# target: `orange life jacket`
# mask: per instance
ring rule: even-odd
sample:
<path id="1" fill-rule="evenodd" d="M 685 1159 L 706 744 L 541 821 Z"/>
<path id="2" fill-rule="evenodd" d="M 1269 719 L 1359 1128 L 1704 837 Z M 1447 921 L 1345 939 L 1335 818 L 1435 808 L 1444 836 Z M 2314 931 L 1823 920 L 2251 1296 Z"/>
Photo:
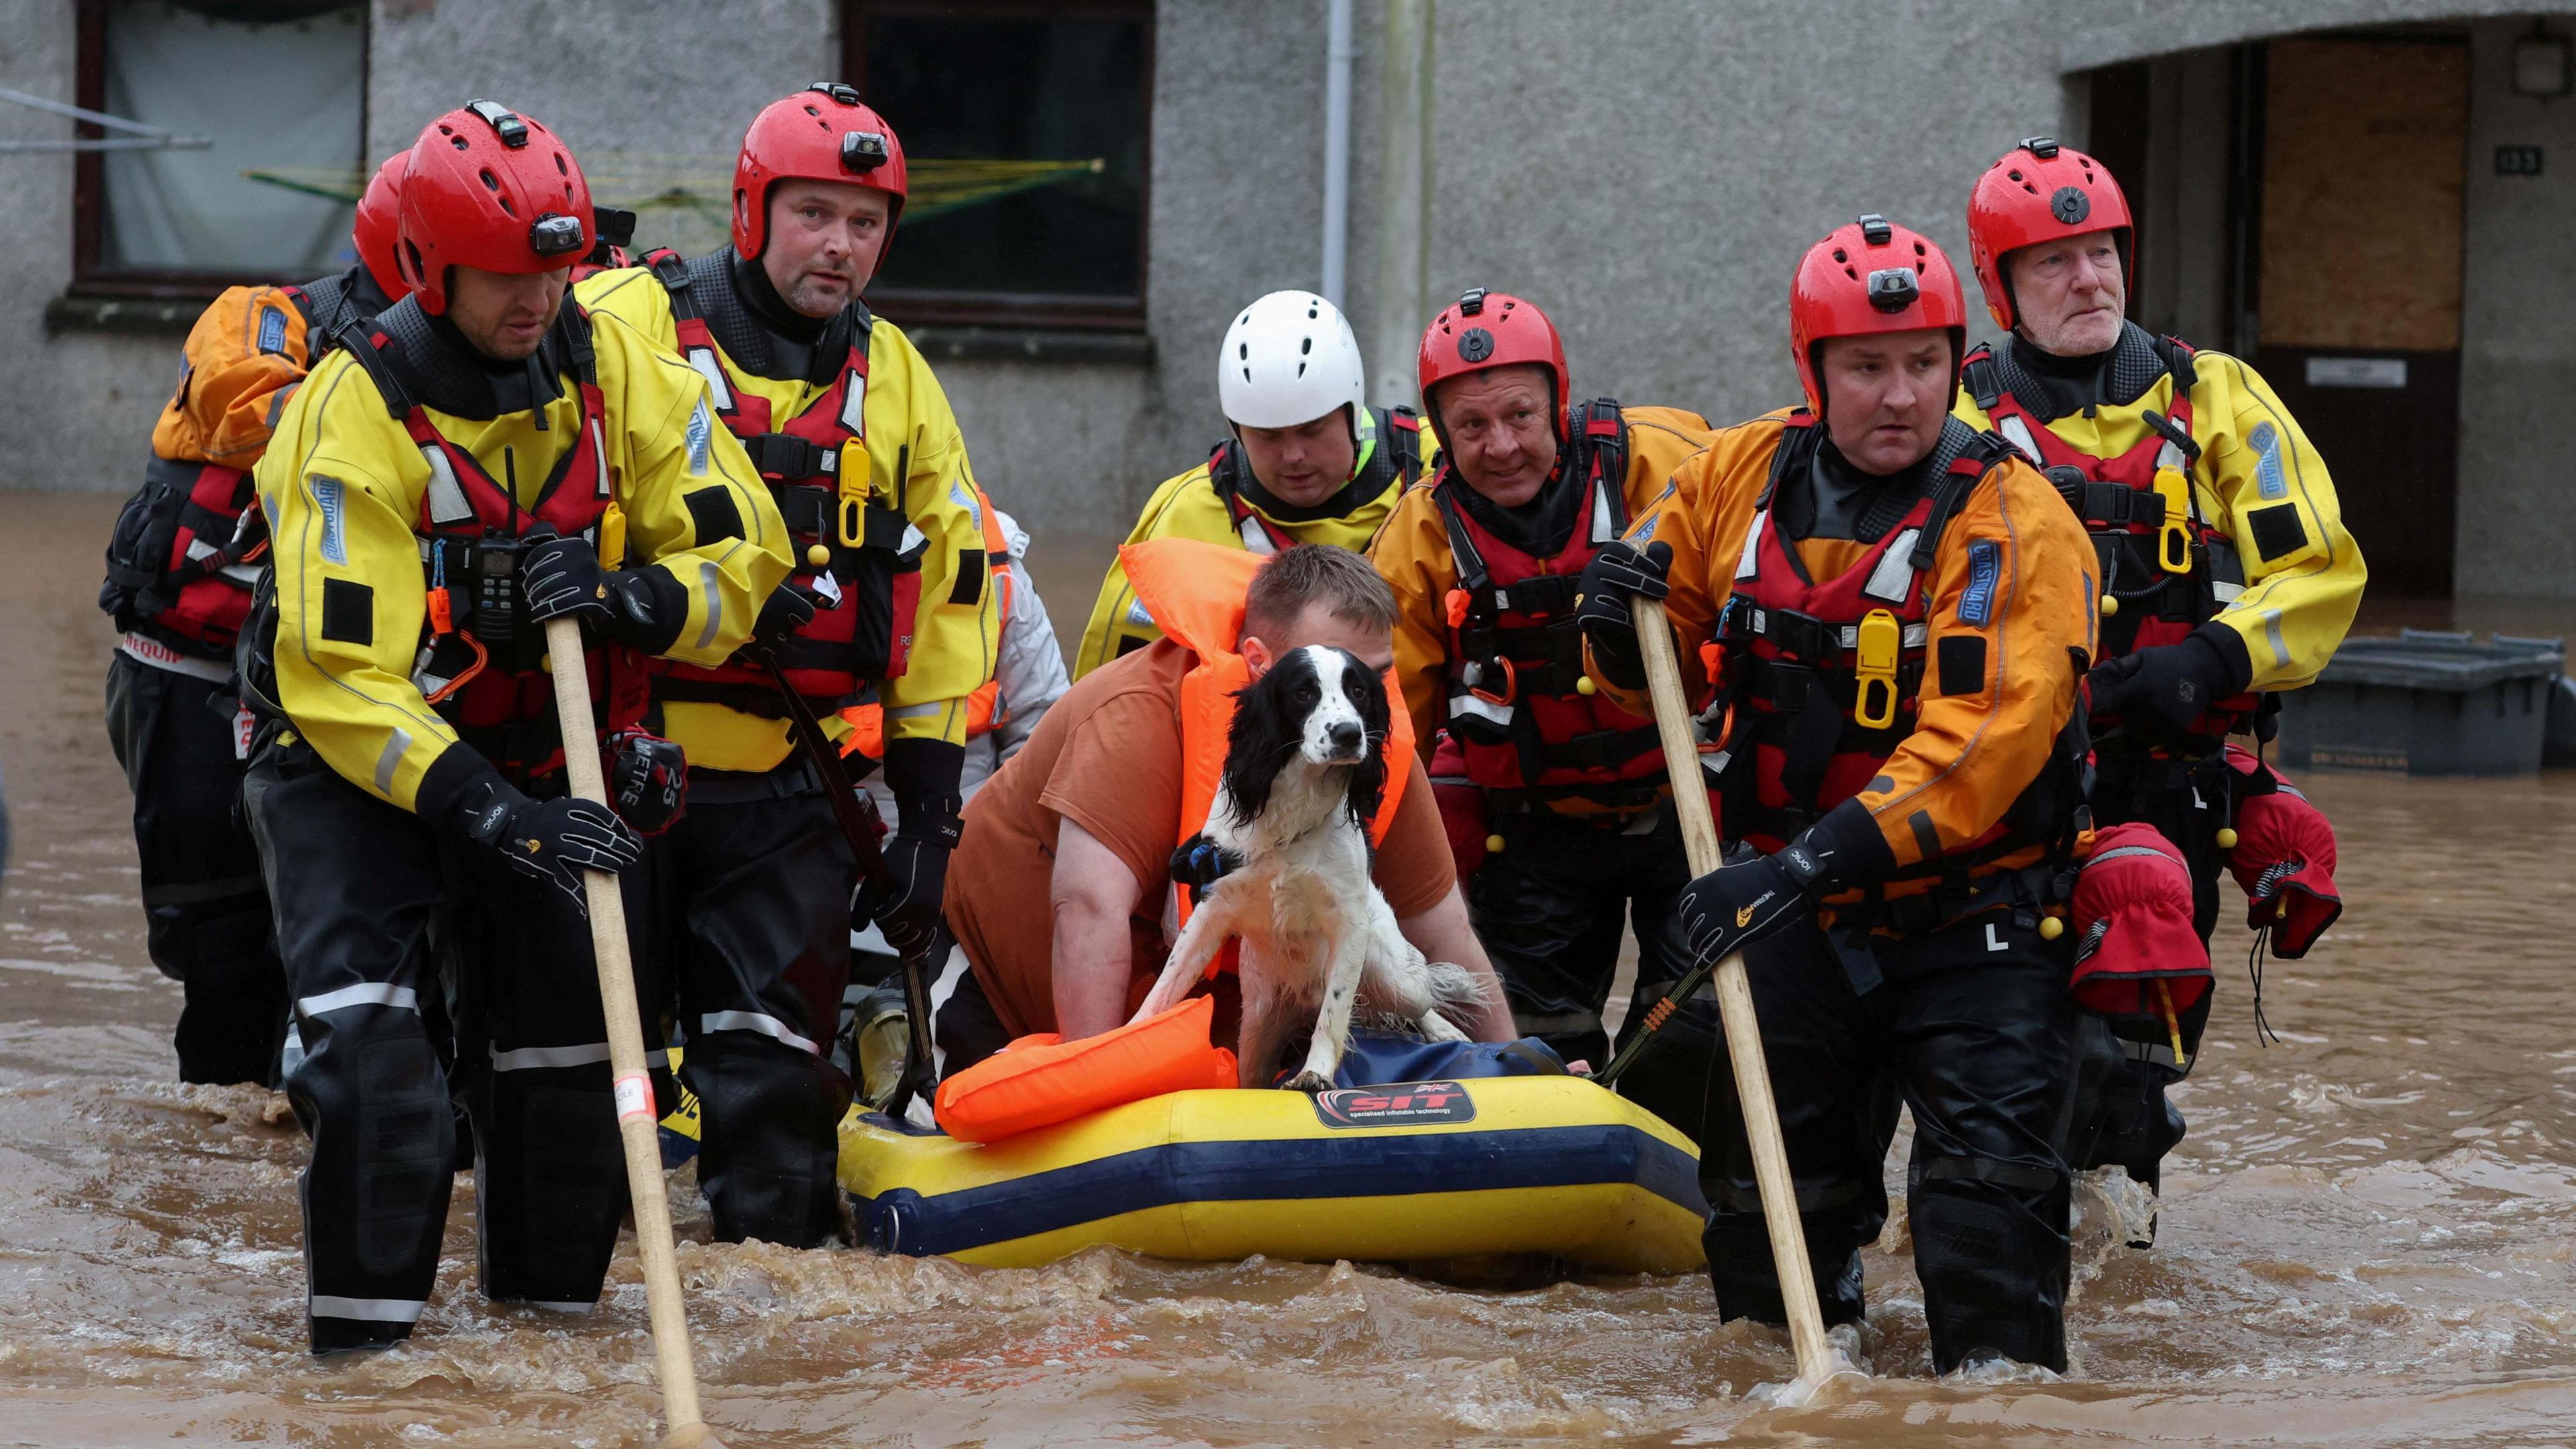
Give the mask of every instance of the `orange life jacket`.
<path id="1" fill-rule="evenodd" d="M 2202 514 L 2188 474 L 2200 451 L 2192 436 L 2193 349 L 2173 337 L 2157 337 L 2155 346 L 2173 381 L 2168 415 L 2134 446 L 2114 459 L 2078 452 L 2007 389 L 1991 348 L 1981 345 L 1963 360 L 1962 383 L 1997 433 L 2043 470 L 2075 511 L 2095 546 L 2101 587 L 2120 607 L 2102 620 L 2102 659 L 2181 641 L 2241 592 L 2245 578 L 2233 537 Z M 2259 698 L 2250 692 L 2219 702 L 2203 714 L 2190 733 L 2218 738 L 2246 727 L 2258 711 Z M 2116 721 L 2097 716 L 2097 735 Z"/>
<path id="2" fill-rule="evenodd" d="M 989 571 L 997 591 L 997 639 L 1007 629 L 1020 583 L 1017 572 L 1004 566 L 1009 548 L 989 496 L 977 485 L 976 492 Z M 882 703 L 872 700 L 842 709 L 840 715 L 852 728 L 841 753 L 882 760 L 884 752 Z M 1008 705 L 1001 695 L 999 678 L 985 680 L 968 698 L 967 734 L 971 737 L 989 733 L 1009 719 Z"/>
<path id="3" fill-rule="evenodd" d="M 1195 654 L 1197 661 L 1182 679 L 1178 703 L 1183 767 L 1182 799 L 1175 847 L 1203 831 L 1218 794 L 1238 692 L 1253 681 L 1249 663 L 1234 649 L 1242 631 L 1246 596 L 1252 579 L 1266 559 L 1247 551 L 1187 538 L 1165 537 L 1120 547 L 1120 560 L 1137 595 L 1167 636 Z M 1393 823 L 1410 774 L 1415 745 L 1408 713 L 1399 706 L 1390 710 L 1390 730 L 1381 747 L 1389 764 L 1386 788 L 1369 830 L 1372 843 L 1380 843 Z M 1187 886 L 1175 885 L 1179 916 L 1185 922 L 1192 909 Z M 1402 700 L 1400 688 L 1390 669 L 1385 681 L 1391 700 Z"/>

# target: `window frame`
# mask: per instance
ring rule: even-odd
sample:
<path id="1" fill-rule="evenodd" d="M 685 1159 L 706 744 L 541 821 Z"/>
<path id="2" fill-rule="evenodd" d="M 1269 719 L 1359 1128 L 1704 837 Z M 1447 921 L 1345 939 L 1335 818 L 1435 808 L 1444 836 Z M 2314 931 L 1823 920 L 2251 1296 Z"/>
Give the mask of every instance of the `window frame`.
<path id="1" fill-rule="evenodd" d="M 1157 32 L 1155 0 L 842 0 L 841 74 L 865 96 L 867 28 L 870 17 L 1096 19 L 1140 22 L 1144 34 L 1143 181 L 1139 196 L 1137 292 L 1133 297 L 1081 297 L 1051 294 L 913 289 L 870 289 L 865 298 L 870 310 L 901 325 L 1144 332 L 1151 257 L 1153 182 L 1153 121 Z M 902 118 L 889 118 L 900 136 Z"/>
<path id="2" fill-rule="evenodd" d="M 105 200 L 103 151 L 81 151 L 74 155 L 72 276 L 65 295 L 76 297 L 210 300 L 230 286 L 286 284 L 311 280 L 309 276 L 212 268 L 153 268 L 109 271 L 102 268 Z M 108 0 L 75 0 L 75 105 L 103 112 Z M 358 125 L 363 149 L 369 116 L 372 51 L 373 4 L 355 2 L 362 28 Z M 74 121 L 75 139 L 101 139 L 107 133 L 94 122 Z"/>

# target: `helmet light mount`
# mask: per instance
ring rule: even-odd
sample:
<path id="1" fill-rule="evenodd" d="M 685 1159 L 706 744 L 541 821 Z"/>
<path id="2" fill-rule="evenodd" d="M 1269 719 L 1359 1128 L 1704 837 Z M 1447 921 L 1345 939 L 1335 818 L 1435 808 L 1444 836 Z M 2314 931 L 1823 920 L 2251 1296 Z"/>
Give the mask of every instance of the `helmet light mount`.
<path id="1" fill-rule="evenodd" d="M 838 104 L 846 106 L 856 106 L 862 103 L 857 89 L 843 82 L 819 81 L 809 84 L 803 89 L 807 92 L 820 93 Z"/>
<path id="2" fill-rule="evenodd" d="M 496 102 L 480 99 L 469 102 L 468 109 L 491 126 L 502 145 L 510 150 L 523 149 L 530 142 L 526 124 L 518 115 Z"/>
<path id="3" fill-rule="evenodd" d="M 548 211 L 540 215 L 529 227 L 528 238 L 531 249 L 541 258 L 553 258 L 577 254 L 587 249 L 583 226 L 579 218 Z"/>
<path id="4" fill-rule="evenodd" d="M 1874 213 L 1860 215 L 1858 222 L 1865 244 L 1872 247 L 1889 245 L 1893 238 L 1892 224 L 1882 215 Z"/>
<path id="5" fill-rule="evenodd" d="M 1916 275 L 1911 268 L 1902 266 L 1873 270 L 1866 277 L 1866 295 L 1872 307 L 1883 313 L 1900 313 L 1915 303 L 1922 294 Z"/>
<path id="6" fill-rule="evenodd" d="M 2047 160 L 2055 158 L 2061 150 L 2061 145 L 2054 137 L 2044 136 L 2037 136 L 2022 139 L 2017 148 L 2028 152 L 2037 159 Z"/>
<path id="7" fill-rule="evenodd" d="M 882 132 L 866 131 L 854 131 L 843 133 L 840 143 L 840 158 L 843 169 L 854 174 L 865 175 L 887 164 L 890 158 L 890 151 L 886 136 Z"/>

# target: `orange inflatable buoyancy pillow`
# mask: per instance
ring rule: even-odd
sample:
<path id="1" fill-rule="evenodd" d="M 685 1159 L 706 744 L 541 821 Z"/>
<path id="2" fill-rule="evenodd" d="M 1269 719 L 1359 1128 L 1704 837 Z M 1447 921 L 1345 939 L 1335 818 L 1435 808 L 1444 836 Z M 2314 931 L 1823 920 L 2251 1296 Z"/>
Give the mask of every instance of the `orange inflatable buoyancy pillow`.
<path id="1" fill-rule="evenodd" d="M 1167 1011 L 1099 1035 L 1068 1042 L 1051 1033 L 1020 1037 L 999 1053 L 942 1081 L 933 1100 L 936 1122 L 954 1139 L 983 1143 L 1174 1091 L 1236 1087 L 1235 1053 L 1210 1044 L 1214 1002 L 1198 995 Z"/>

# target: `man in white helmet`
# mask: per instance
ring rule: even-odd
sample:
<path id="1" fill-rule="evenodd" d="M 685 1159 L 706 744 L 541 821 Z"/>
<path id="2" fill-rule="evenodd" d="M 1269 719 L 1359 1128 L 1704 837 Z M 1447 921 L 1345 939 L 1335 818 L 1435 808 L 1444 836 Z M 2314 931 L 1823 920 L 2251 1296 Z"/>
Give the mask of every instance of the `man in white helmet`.
<path id="1" fill-rule="evenodd" d="M 1406 408 L 1373 409 L 1366 405 L 1363 362 L 1352 328 L 1334 304 L 1311 292 L 1283 289 L 1258 298 L 1241 312 L 1226 332 L 1219 359 L 1217 393 L 1231 432 L 1204 463 L 1158 486 L 1126 542 L 1178 536 L 1228 544 L 1266 555 L 1302 543 L 1327 543 L 1364 551 L 1405 487 L 1421 475 L 1424 454 L 1417 415 Z M 1164 636 L 1135 595 L 1122 566 L 1112 561 L 1075 660 L 1075 678 Z"/>

